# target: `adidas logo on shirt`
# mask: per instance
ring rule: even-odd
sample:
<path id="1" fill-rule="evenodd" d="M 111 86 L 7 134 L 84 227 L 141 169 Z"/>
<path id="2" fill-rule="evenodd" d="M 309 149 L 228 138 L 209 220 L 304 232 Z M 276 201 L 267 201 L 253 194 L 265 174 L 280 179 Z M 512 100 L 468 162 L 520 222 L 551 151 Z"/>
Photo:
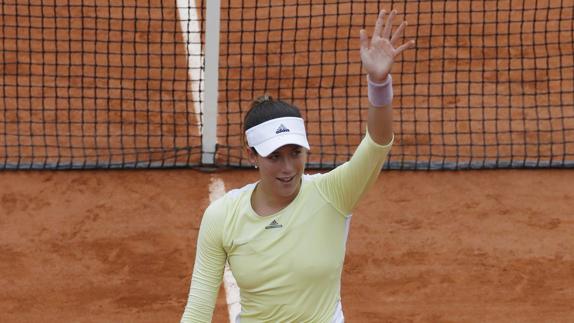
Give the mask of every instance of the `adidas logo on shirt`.
<path id="1" fill-rule="evenodd" d="M 276 133 L 277 134 L 285 132 L 289 132 L 291 131 L 282 124 L 277 128 Z"/>
<path id="2" fill-rule="evenodd" d="M 280 224 L 275 220 L 273 220 L 270 224 L 265 227 L 265 229 L 280 228 L 283 226 Z"/>

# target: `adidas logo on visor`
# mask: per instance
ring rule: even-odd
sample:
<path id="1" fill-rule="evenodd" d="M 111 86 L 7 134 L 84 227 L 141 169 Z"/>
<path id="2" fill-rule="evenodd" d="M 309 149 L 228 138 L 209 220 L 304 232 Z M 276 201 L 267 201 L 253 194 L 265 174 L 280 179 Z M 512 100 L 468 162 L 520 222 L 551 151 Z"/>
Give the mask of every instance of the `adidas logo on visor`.
<path id="1" fill-rule="evenodd" d="M 276 133 L 277 134 L 279 134 L 285 132 L 289 132 L 291 131 L 282 124 L 277 128 Z"/>
<path id="2" fill-rule="evenodd" d="M 270 224 L 265 227 L 265 229 L 280 228 L 283 226 L 280 224 L 275 220 L 273 220 Z"/>

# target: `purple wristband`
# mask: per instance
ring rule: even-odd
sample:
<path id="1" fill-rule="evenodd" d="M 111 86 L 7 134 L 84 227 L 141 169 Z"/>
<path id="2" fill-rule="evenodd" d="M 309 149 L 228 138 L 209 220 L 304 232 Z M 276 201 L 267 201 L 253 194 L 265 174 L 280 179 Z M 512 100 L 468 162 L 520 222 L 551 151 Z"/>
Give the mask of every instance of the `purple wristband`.
<path id="1" fill-rule="evenodd" d="M 368 86 L 368 97 L 370 104 L 374 107 L 381 107 L 386 106 L 391 104 L 393 97 L 392 78 L 390 74 L 389 74 L 383 83 L 375 83 L 370 80 L 367 74 Z"/>

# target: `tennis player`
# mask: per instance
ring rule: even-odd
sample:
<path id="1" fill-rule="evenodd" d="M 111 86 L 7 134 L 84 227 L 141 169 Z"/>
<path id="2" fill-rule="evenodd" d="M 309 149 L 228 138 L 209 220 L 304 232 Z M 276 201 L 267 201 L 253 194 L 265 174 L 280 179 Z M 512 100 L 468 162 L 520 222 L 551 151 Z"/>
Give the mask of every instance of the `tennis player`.
<path id="1" fill-rule="evenodd" d="M 224 266 L 227 261 L 240 289 L 241 311 L 235 321 L 240 323 L 256 322 L 344 322 L 340 293 L 341 279 L 350 215 L 355 205 L 376 180 L 393 142 L 392 89 L 391 68 L 396 57 L 415 44 L 413 40 L 398 46 L 406 21 L 392 33 L 392 25 L 396 12 L 392 10 L 385 21 L 386 11 L 380 11 L 372 37 L 369 41 L 364 29 L 360 31 L 360 52 L 363 66 L 367 74 L 369 109 L 366 135 L 349 161 L 327 173 L 310 176 L 304 175 L 309 145 L 303 120 L 298 109 L 290 104 L 267 97 L 255 101 L 246 116 L 244 123 L 250 161 L 259 169 L 260 181 L 229 192 L 211 204 L 204 213 L 199 232 L 196 256 L 188 302 L 181 322 L 210 322 L 224 271 Z"/>

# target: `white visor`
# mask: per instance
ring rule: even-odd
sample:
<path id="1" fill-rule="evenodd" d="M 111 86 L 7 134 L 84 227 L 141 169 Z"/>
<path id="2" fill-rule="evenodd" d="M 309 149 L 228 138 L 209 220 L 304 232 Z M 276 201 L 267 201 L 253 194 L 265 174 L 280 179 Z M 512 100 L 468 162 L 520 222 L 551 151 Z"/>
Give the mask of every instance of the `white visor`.
<path id="1" fill-rule="evenodd" d="M 285 145 L 292 144 L 301 146 L 309 150 L 310 148 L 308 143 L 303 119 L 296 117 L 283 117 L 270 120 L 253 127 L 247 130 L 246 133 L 247 140 L 249 147 L 253 147 L 262 157 L 266 157 L 275 150 Z"/>

